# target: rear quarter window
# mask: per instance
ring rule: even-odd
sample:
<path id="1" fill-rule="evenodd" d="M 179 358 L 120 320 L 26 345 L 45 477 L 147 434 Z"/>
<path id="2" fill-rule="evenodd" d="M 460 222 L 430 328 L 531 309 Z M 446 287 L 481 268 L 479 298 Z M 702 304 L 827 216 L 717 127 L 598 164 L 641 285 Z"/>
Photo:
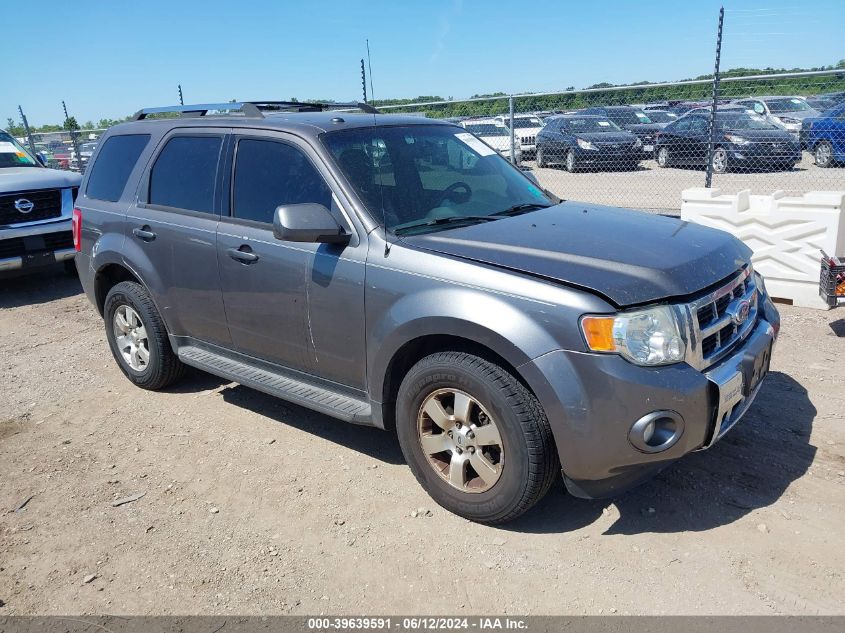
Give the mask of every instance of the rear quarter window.
<path id="1" fill-rule="evenodd" d="M 150 135 L 144 134 L 137 135 L 115 135 L 108 138 L 101 149 L 91 169 L 86 188 L 86 196 L 93 199 L 115 202 L 120 199 L 130 174 L 140 156 L 150 139 Z"/>

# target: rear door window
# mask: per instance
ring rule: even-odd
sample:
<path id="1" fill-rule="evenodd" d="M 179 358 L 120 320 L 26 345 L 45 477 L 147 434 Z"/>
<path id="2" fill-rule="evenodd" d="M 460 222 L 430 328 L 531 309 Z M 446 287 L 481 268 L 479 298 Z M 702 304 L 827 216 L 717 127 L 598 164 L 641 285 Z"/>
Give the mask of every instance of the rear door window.
<path id="1" fill-rule="evenodd" d="M 115 202 L 120 199 L 129 177 L 137 161 L 150 139 L 150 135 L 144 134 L 137 135 L 115 135 L 108 138 L 101 149 L 91 169 L 86 189 L 86 196 L 93 199 Z"/>
<path id="2" fill-rule="evenodd" d="M 151 171 L 149 190 L 149 204 L 204 213 L 214 213 L 214 197 L 218 163 L 222 144 L 222 136 L 214 135 L 191 136 L 179 135 L 169 139 L 159 154 Z"/>

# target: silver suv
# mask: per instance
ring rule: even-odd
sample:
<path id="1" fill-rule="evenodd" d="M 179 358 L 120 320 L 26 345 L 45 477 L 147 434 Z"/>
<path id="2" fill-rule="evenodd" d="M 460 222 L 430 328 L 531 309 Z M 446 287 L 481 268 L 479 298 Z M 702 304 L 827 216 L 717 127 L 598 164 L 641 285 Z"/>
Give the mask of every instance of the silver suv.
<path id="1" fill-rule="evenodd" d="M 13 137 L 0 129 L 0 273 L 9 271 L 26 270 L 62 261 L 71 262 L 75 254 L 72 241 L 71 216 L 73 205 L 81 179 L 80 174 L 45 168 L 40 157 L 32 155 Z"/>
<path id="2" fill-rule="evenodd" d="M 330 111 L 318 104 L 272 102 L 217 104 L 145 110 L 105 133 L 85 177 L 74 213 L 80 278 L 88 296 L 103 316 L 110 349 L 126 377 L 141 388 L 164 389 L 192 366 L 343 420 L 394 431 L 410 468 L 422 486 L 441 506 L 475 521 L 495 523 L 514 519 L 538 501 L 562 473 L 567 490 L 579 497 L 614 496 L 690 452 L 710 447 L 738 421 L 753 400 L 767 371 L 780 320 L 761 279 L 751 268 L 749 248 L 726 233 L 664 217 L 558 199 L 461 126 L 412 117 Z M 159 112 L 182 114 L 154 120 Z"/>

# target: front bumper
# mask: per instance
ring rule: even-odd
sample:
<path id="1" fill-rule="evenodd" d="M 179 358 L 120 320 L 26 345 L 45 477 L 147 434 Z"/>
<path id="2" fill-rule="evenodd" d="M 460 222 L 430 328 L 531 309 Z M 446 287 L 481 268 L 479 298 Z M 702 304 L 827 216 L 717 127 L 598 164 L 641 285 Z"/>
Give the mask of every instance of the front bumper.
<path id="1" fill-rule="evenodd" d="M 57 221 L 35 225 L 0 230 L 0 272 L 4 272 L 34 268 L 72 259 L 76 253 L 73 244 L 70 218 Z"/>
<path id="2" fill-rule="evenodd" d="M 732 160 L 736 163 L 741 163 L 746 164 L 751 167 L 775 164 L 798 163 L 802 159 L 800 145 L 797 143 L 780 148 L 774 147 L 762 144 L 756 144 L 749 146 L 732 146 L 730 153 Z"/>
<path id="3" fill-rule="evenodd" d="M 737 423 L 756 397 L 762 377 L 768 368 L 772 345 L 779 329 L 779 316 L 766 296 L 754 330 L 725 358 L 702 373 L 685 363 L 653 368 L 636 366 L 615 355 L 604 355 L 560 350 L 543 355 L 519 368 L 544 407 L 555 438 L 568 491 L 577 497 L 594 498 L 614 496 L 640 483 L 688 453 L 710 447 Z M 674 444 L 660 452 L 641 452 L 630 442 L 629 433 L 633 423 L 657 411 L 673 412 L 682 418 L 683 432 Z"/>

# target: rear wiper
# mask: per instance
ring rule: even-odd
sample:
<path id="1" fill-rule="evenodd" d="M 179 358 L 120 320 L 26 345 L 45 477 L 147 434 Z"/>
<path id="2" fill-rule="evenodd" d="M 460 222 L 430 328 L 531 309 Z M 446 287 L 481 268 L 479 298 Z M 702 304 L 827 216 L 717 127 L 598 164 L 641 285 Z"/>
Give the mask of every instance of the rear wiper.
<path id="1" fill-rule="evenodd" d="M 491 215 L 479 215 L 457 216 L 440 217 L 435 219 L 417 222 L 394 229 L 394 233 L 399 234 L 408 230 L 421 227 L 443 225 L 452 223 L 463 222 L 471 223 L 493 221 L 501 219 L 499 214 Z"/>
<path id="2" fill-rule="evenodd" d="M 492 214 L 492 215 L 497 217 L 508 216 L 514 216 L 540 209 L 548 208 L 553 205 L 534 203 L 524 203 L 520 204 L 514 205 L 502 211 Z"/>

